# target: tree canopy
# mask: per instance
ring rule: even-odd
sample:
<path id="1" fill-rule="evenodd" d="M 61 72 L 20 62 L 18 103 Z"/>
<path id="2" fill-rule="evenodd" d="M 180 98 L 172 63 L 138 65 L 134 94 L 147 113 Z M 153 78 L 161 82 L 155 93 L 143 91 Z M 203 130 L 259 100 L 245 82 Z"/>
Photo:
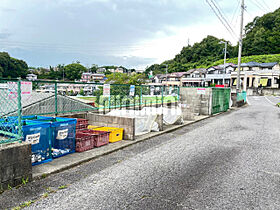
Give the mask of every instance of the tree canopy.
<path id="1" fill-rule="evenodd" d="M 107 76 L 107 78 L 106 83 L 115 84 L 123 84 L 136 85 L 140 85 L 144 83 L 145 81 L 144 75 L 142 74 L 138 74 L 130 75 L 123 73 L 114 73 Z"/>
<path id="2" fill-rule="evenodd" d="M 87 71 L 86 67 L 85 67 L 82 65 L 78 63 L 71 63 L 73 64 L 69 64 L 65 66 L 65 73 L 66 77 L 70 80 L 74 80 L 82 78 L 81 77 L 82 73 Z"/>
<path id="3" fill-rule="evenodd" d="M 0 77 L 7 78 L 16 78 L 18 77 L 25 78 L 28 72 L 28 66 L 25 61 L 13 58 L 7 53 L 5 52 L 0 52 Z"/>
<path id="4" fill-rule="evenodd" d="M 243 41 L 243 55 L 252 55 L 271 54 L 275 54 L 280 53 L 280 7 L 277 10 L 271 13 L 266 14 L 261 17 L 256 17 L 252 22 L 248 23 L 245 27 L 245 37 Z"/>

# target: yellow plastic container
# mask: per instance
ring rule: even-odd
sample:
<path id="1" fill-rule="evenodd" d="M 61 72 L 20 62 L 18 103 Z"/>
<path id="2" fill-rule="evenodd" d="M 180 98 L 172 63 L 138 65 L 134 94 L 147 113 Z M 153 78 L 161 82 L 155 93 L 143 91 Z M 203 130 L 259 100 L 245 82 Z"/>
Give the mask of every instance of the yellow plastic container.
<path id="1" fill-rule="evenodd" d="M 101 126 L 88 125 L 88 127 L 86 128 L 93 130 L 97 128 L 103 127 Z"/>
<path id="2" fill-rule="evenodd" d="M 110 133 L 109 138 L 109 142 L 111 143 L 115 142 L 120 141 L 123 139 L 123 128 L 106 127 L 105 127 L 89 128 L 88 126 L 88 128 L 93 130 L 104 131 L 109 131 Z"/>

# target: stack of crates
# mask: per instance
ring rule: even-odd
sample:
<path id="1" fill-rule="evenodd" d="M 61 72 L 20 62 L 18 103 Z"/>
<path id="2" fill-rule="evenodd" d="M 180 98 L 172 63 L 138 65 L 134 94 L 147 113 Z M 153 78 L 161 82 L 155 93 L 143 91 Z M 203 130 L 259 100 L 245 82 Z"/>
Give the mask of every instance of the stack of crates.
<path id="1" fill-rule="evenodd" d="M 32 161 L 32 165 L 37 165 L 43 163 L 48 162 L 52 160 L 51 151 L 51 140 L 50 142 L 51 134 L 51 123 L 45 122 L 26 120 L 22 120 L 23 141 L 30 143 L 31 143 L 31 147 L 32 155 L 31 159 Z M 2 124 L 6 129 L 10 129 L 16 131 L 16 127 L 18 126 L 18 122 L 16 117 L 10 117 L 7 121 L 7 123 Z"/>
<path id="2" fill-rule="evenodd" d="M 86 129 L 88 125 L 88 120 L 87 119 L 77 118 L 76 131 L 80 130 L 81 129 Z"/>
<path id="3" fill-rule="evenodd" d="M 99 147 L 105 145 L 107 145 L 109 142 L 109 138 L 110 132 L 104 131 L 100 131 L 88 129 L 83 129 L 85 130 L 80 130 L 79 132 L 89 135 L 93 135 L 94 143 L 94 147 Z"/>
<path id="4" fill-rule="evenodd" d="M 95 134 L 90 134 L 90 135 L 87 133 L 77 132 L 76 135 L 76 152 L 82 152 L 93 149 L 94 147 L 95 138 Z"/>
<path id="5" fill-rule="evenodd" d="M 123 139 L 123 133 L 124 129 L 123 128 L 107 127 L 101 127 L 89 125 L 88 128 L 89 129 L 91 129 L 97 131 L 105 131 L 110 132 L 109 138 L 109 142 L 111 143 L 115 142 L 120 141 Z"/>
<path id="6" fill-rule="evenodd" d="M 86 129 L 88 125 L 88 121 L 87 119 L 77 118 L 76 133 L 76 151 L 78 152 L 82 152 L 93 149 L 94 147 L 94 135 L 92 134 L 87 134 L 80 131 Z"/>

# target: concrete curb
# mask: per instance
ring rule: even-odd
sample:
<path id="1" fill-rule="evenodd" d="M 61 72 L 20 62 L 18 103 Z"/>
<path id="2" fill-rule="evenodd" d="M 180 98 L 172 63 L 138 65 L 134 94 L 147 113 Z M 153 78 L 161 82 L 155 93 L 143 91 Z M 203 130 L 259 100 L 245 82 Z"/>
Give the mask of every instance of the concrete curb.
<path id="1" fill-rule="evenodd" d="M 247 104 L 245 106 L 233 109 L 229 109 L 229 111 L 225 112 L 218 113 L 214 115 L 204 117 L 195 121 L 191 121 L 187 123 L 180 125 L 176 125 L 163 131 L 155 133 L 150 133 L 143 136 L 137 139 L 132 141 L 124 140 L 115 144 L 110 144 L 104 147 L 99 148 L 81 153 L 75 153 L 56 159 L 51 162 L 39 165 L 33 167 L 33 179 L 36 180 L 47 177 L 52 174 L 58 173 L 71 168 L 90 161 L 100 157 L 117 151 L 138 143 L 143 142 L 152 138 L 168 133 L 172 132 L 179 129 L 202 121 L 216 116 L 231 113 L 229 112 L 240 110 L 238 109 L 247 107 Z"/>

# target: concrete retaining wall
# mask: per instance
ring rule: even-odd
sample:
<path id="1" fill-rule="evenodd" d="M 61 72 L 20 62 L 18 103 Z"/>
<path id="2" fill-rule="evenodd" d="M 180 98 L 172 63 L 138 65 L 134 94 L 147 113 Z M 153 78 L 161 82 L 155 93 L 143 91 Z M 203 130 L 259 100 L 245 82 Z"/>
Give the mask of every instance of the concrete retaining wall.
<path id="1" fill-rule="evenodd" d="M 32 175 L 31 152 L 31 144 L 28 144 L 24 142 L 22 143 L 16 143 L 0 145 L 0 191 L 3 190 L 8 189 L 9 185 L 11 187 L 16 186 L 20 184 L 22 184 L 22 179 L 26 180 L 28 176 L 28 181 L 32 181 Z"/>
<path id="2" fill-rule="evenodd" d="M 182 87 L 181 89 L 180 87 L 180 103 L 182 104 L 182 108 L 183 116 L 184 120 L 194 120 L 194 116 L 197 115 L 211 115 L 212 109 L 211 110 L 212 104 L 212 89 L 210 88 L 204 88 L 202 89 L 206 91 L 199 91 L 198 88 L 186 88 Z M 198 94 L 200 93 L 205 93 L 203 94 Z"/>
<path id="3" fill-rule="evenodd" d="M 247 96 L 251 96 L 266 95 L 273 95 L 280 96 L 280 89 L 278 88 L 247 88 L 246 93 L 247 91 Z M 234 88 L 232 88 L 232 92 L 236 92 L 236 89 Z"/>
<path id="4" fill-rule="evenodd" d="M 98 114 L 92 113 L 87 113 L 86 119 L 88 119 L 90 124 L 98 126 L 115 127 L 120 128 L 124 128 L 124 139 L 130 140 L 134 140 L 135 138 L 135 120 L 134 118 L 124 117 L 120 117 L 105 115 Z"/>

